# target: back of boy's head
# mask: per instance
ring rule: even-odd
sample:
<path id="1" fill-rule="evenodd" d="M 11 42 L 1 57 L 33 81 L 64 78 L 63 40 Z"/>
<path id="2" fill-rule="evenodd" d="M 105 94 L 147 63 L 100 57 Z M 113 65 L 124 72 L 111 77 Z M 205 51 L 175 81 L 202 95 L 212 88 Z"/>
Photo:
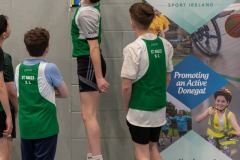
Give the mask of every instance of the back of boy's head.
<path id="1" fill-rule="evenodd" d="M 24 42 L 28 51 L 31 56 L 36 57 L 41 57 L 45 53 L 46 49 L 49 45 L 49 41 L 50 37 L 49 33 L 46 29 L 37 27 L 25 33 L 24 38 Z"/>
<path id="2" fill-rule="evenodd" d="M 130 15 L 132 19 L 136 24 L 138 28 L 143 29 L 148 29 L 152 22 L 155 16 L 154 11 L 152 6 L 146 3 L 136 3 L 132 5 L 129 10 L 130 14 Z"/>
<path id="3" fill-rule="evenodd" d="M 0 36 L 5 32 L 6 32 L 8 24 L 7 17 L 4 15 L 0 15 Z"/>

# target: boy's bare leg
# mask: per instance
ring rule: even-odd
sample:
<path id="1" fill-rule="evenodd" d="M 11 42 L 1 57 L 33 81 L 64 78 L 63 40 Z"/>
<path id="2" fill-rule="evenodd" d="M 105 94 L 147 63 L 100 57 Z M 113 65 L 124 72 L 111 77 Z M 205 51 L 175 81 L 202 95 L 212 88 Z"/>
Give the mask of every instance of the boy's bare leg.
<path id="1" fill-rule="evenodd" d="M 155 142 L 150 142 L 149 145 L 150 154 L 151 160 L 162 160 L 162 158 L 157 148 L 157 143 Z"/>
<path id="2" fill-rule="evenodd" d="M 98 91 L 95 91 L 91 92 L 81 92 L 80 95 L 81 106 L 82 116 L 85 126 L 86 134 L 87 134 L 87 138 L 89 145 L 88 149 L 90 149 L 89 153 L 92 153 L 93 156 L 102 154 L 101 151 L 100 132 L 100 128 L 97 119 L 97 110 L 99 103 L 99 93 Z"/>
<path id="3" fill-rule="evenodd" d="M 90 143 L 88 139 L 88 136 L 87 139 L 87 160 L 91 159 L 92 157 L 92 152 L 90 147 Z M 87 136 L 87 135 L 86 134 L 86 136 Z"/>
<path id="4" fill-rule="evenodd" d="M 150 144 L 142 145 L 144 144 L 139 144 L 134 142 L 135 152 L 135 154 L 136 160 L 150 160 L 149 145 Z"/>
<path id="5" fill-rule="evenodd" d="M 8 138 L 7 142 L 8 152 L 8 160 L 12 160 L 12 150 L 13 138 Z"/>
<path id="6" fill-rule="evenodd" d="M 1 138 L 0 139 L 0 160 L 11 160 L 12 148 L 12 138 L 9 138 L 3 137 Z"/>

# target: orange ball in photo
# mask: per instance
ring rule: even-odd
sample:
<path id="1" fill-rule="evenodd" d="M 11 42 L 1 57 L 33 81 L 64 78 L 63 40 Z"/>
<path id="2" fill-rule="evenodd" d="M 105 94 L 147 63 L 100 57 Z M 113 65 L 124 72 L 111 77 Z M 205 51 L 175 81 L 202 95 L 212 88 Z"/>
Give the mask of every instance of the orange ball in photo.
<path id="1" fill-rule="evenodd" d="M 235 38 L 239 38 L 240 36 L 240 14 L 233 14 L 227 18 L 225 22 L 225 29 L 228 35 Z"/>

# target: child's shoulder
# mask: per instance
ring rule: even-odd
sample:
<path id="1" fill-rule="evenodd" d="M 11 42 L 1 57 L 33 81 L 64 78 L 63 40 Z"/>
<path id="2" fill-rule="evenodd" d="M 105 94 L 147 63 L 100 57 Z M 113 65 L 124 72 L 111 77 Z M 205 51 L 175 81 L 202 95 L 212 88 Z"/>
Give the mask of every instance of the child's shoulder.
<path id="1" fill-rule="evenodd" d="M 12 56 L 8 53 L 6 52 L 2 52 L 4 53 L 4 56 L 10 56 L 10 57 Z"/>
<path id="2" fill-rule="evenodd" d="M 11 55 L 8 53 L 4 52 L 4 59 L 6 60 L 7 59 L 11 59 Z"/>
<path id="3" fill-rule="evenodd" d="M 57 68 L 58 70 L 58 66 L 54 63 L 50 62 L 43 62 L 46 63 L 46 67 L 49 68 Z"/>
<path id="4" fill-rule="evenodd" d="M 124 49 L 131 49 L 129 48 L 133 49 L 136 49 L 144 45 L 144 42 L 139 36 L 136 40 L 128 44 Z"/>

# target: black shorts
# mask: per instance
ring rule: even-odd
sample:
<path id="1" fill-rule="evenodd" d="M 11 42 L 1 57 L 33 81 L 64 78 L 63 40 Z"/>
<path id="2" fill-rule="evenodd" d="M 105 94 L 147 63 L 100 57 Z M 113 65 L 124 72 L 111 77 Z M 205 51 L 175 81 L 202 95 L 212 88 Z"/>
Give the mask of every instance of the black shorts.
<path id="1" fill-rule="evenodd" d="M 6 122 L 5 124 L 6 119 L 6 115 L 4 111 L 0 111 L 0 138 L 3 137 L 3 132 L 6 128 Z M 13 126 L 12 132 L 11 135 L 13 138 L 16 138 L 16 131 L 15 116 L 14 109 L 11 109 L 12 118 Z"/>
<path id="2" fill-rule="evenodd" d="M 99 90 L 96 82 L 96 79 L 92 62 L 90 56 L 81 56 L 77 57 L 77 69 L 79 85 L 79 92 L 96 91 L 98 91 Z M 102 73 L 104 77 L 106 73 L 106 65 L 105 61 L 101 55 L 101 59 Z"/>
<path id="3" fill-rule="evenodd" d="M 160 133 L 161 129 L 161 125 L 160 127 L 143 127 L 135 126 L 131 124 L 127 121 L 127 125 L 128 125 L 131 136 L 133 141 L 139 144 L 143 144 L 144 145 L 149 143 L 150 142 L 158 142 L 159 140 Z"/>

